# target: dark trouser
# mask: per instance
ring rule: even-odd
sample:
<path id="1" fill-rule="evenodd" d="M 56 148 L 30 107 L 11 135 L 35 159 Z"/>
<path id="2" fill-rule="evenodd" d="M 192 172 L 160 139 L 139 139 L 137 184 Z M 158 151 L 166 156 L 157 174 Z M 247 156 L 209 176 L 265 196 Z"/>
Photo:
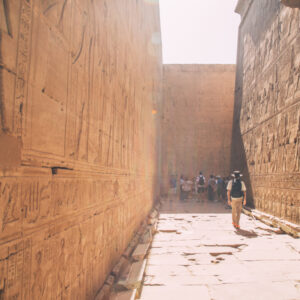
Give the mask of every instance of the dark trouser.
<path id="1" fill-rule="evenodd" d="M 199 186 L 198 189 L 198 193 L 204 193 L 205 189 L 205 187 L 203 186 Z"/>
<path id="2" fill-rule="evenodd" d="M 180 188 L 180 200 L 183 201 L 184 199 L 184 190 L 183 192 L 182 188 Z"/>
<path id="3" fill-rule="evenodd" d="M 208 200 L 213 201 L 214 199 L 214 191 L 212 187 L 210 186 L 208 186 Z"/>

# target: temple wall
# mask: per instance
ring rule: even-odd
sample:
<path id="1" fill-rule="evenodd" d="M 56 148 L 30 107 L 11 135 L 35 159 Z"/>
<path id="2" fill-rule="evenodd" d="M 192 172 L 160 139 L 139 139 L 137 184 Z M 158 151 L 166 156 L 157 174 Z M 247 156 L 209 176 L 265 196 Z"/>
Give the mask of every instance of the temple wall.
<path id="1" fill-rule="evenodd" d="M 158 151 L 157 138 L 159 114 L 152 113 L 160 104 L 162 70 L 159 13 L 157 1 L 77 0 L 2 0 L 0 4 L 0 222 L 0 299 L 73 299 L 93 299 L 105 278 L 126 247 L 136 229 L 148 213 L 156 196 Z"/>
<path id="2" fill-rule="evenodd" d="M 235 103 L 235 112 L 233 136 L 233 148 L 232 163 L 235 167 L 243 169 L 248 176 L 248 183 L 251 187 L 253 194 L 253 203 L 256 208 L 293 222 L 300 224 L 300 33 L 300 16 L 299 9 L 284 7 L 279 0 L 261 0 L 259 1 L 239 1 L 240 8 L 244 4 L 244 9 L 238 11 L 243 15 L 239 33 L 239 43 Z"/>
<path id="3" fill-rule="evenodd" d="M 231 136 L 232 132 L 234 93 L 235 65 L 164 65 L 163 94 L 162 147 L 162 170 L 163 178 L 162 187 L 163 193 L 167 193 L 169 186 L 169 180 L 171 175 L 177 175 L 178 177 L 182 174 L 191 178 L 196 177 L 201 169 L 207 178 L 210 174 L 228 176 L 230 171 Z"/>

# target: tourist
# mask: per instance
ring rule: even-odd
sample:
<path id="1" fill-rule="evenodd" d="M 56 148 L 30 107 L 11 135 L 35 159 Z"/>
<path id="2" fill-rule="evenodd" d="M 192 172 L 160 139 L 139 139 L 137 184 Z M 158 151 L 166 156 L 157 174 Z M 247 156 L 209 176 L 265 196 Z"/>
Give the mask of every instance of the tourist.
<path id="1" fill-rule="evenodd" d="M 202 196 L 205 191 L 205 178 L 201 171 L 199 172 L 199 176 L 197 176 L 197 192 L 199 196 L 198 197 L 198 202 L 200 202 L 200 198 L 203 198 L 203 196 Z"/>
<path id="2" fill-rule="evenodd" d="M 191 191 L 192 191 L 192 188 L 193 182 L 186 177 L 183 184 L 182 188 L 183 192 L 183 200 L 187 200 Z"/>
<path id="3" fill-rule="evenodd" d="M 206 182 L 205 176 L 201 173 L 203 172 L 200 172 L 198 178 L 199 178 L 198 185 L 198 192 L 200 193 L 204 193 L 205 189 L 205 180 Z"/>
<path id="4" fill-rule="evenodd" d="M 182 201 L 184 200 L 184 196 L 183 187 L 185 180 L 184 181 L 184 177 L 182 174 L 180 177 L 180 200 Z"/>
<path id="5" fill-rule="evenodd" d="M 246 187 L 244 183 L 241 179 L 242 174 L 238 171 L 233 171 L 235 172 L 231 175 L 234 177 L 233 180 L 230 180 L 227 186 L 228 205 L 231 205 L 232 209 L 232 218 L 233 226 L 237 229 L 241 228 L 240 227 L 239 222 L 240 221 L 240 217 L 243 205 L 246 205 Z"/>
<path id="6" fill-rule="evenodd" d="M 172 175 L 170 179 L 170 187 L 171 193 L 172 195 L 176 195 L 177 191 L 177 180 L 176 175 Z"/>
<path id="7" fill-rule="evenodd" d="M 208 200 L 212 201 L 214 200 L 214 196 L 216 185 L 216 179 L 215 181 L 214 175 L 210 175 L 210 177 L 208 181 Z"/>
<path id="8" fill-rule="evenodd" d="M 221 201 L 222 199 L 223 192 L 224 188 L 224 183 L 222 178 L 220 178 L 222 177 L 218 175 L 217 177 L 216 175 L 217 187 L 217 193 L 218 201 Z"/>

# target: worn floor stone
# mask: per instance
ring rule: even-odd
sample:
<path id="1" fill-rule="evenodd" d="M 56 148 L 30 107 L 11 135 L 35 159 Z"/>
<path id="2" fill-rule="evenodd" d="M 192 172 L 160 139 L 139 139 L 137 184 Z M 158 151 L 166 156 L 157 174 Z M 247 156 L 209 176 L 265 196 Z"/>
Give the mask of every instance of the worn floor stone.
<path id="1" fill-rule="evenodd" d="M 255 299 L 300 299 L 300 239 L 295 239 L 288 235 L 275 233 L 273 228 L 245 215 L 241 216 L 241 231 L 236 231 L 231 224 L 231 210 L 225 209 L 223 205 L 218 203 L 198 203 L 192 200 L 187 203 L 181 203 L 177 201 L 167 201 L 162 208 L 158 225 L 158 232 L 155 236 L 149 253 L 141 299 L 146 300 L 172 300 L 188 300 L 209 299 L 213 300 L 240 299 L 246 300 Z M 175 231 L 166 231 L 172 227 Z"/>

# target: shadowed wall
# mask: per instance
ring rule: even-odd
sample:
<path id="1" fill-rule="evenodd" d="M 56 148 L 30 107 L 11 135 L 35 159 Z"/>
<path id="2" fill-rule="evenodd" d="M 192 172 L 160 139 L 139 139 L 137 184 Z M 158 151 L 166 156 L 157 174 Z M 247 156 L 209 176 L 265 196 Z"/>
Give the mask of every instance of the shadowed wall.
<path id="1" fill-rule="evenodd" d="M 108 273 L 127 245 L 132 235 L 152 207 L 157 180 L 157 163 L 158 159 L 157 136 L 159 115 L 153 115 L 152 110 L 160 106 L 161 80 L 161 51 L 158 1 L 74 0 L 1 0 L 0 5 L 0 55 L 0 112 L 0 295 L 0 299 L 93 299 Z"/>

